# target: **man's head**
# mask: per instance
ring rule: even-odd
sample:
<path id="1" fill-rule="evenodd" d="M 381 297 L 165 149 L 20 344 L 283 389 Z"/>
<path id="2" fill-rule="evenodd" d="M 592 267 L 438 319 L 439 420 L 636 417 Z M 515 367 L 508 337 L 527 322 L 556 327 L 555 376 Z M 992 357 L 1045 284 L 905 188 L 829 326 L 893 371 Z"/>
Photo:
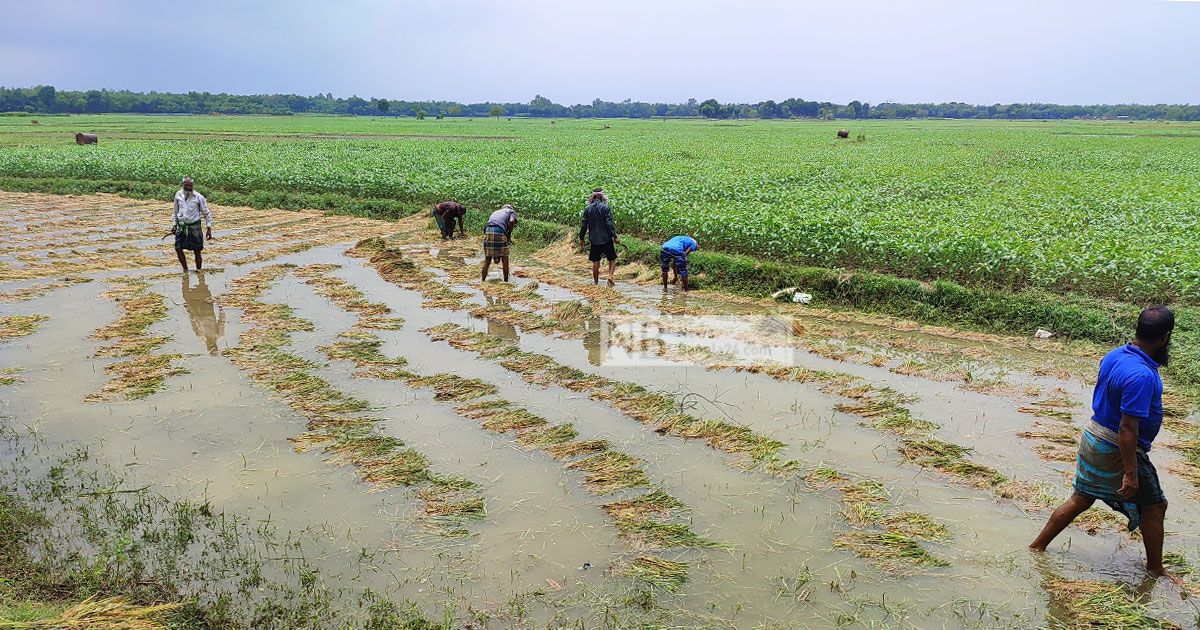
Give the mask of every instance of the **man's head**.
<path id="1" fill-rule="evenodd" d="M 194 182 L 192 177 L 188 176 L 183 178 L 182 183 L 182 187 L 184 191 L 188 192 L 192 192 L 194 187 Z"/>
<path id="2" fill-rule="evenodd" d="M 1141 348 L 1160 365 L 1165 366 L 1169 363 L 1169 351 L 1171 336 L 1175 323 L 1174 313 L 1168 308 L 1164 306 L 1155 306 L 1144 309 L 1138 317 L 1135 335 L 1137 345 Z"/>

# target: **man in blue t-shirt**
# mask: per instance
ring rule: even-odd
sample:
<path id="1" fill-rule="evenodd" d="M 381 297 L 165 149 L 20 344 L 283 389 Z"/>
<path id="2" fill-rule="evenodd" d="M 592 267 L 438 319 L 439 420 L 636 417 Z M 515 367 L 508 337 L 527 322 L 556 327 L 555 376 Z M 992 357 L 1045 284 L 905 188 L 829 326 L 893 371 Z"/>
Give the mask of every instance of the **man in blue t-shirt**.
<path id="1" fill-rule="evenodd" d="M 689 286 L 687 264 L 687 257 L 689 253 L 698 249 L 698 242 L 690 236 L 678 235 L 663 243 L 660 255 L 663 287 L 665 292 L 668 285 L 668 274 L 673 264 L 675 273 L 670 283 L 675 285 L 681 278 L 683 291 L 689 291 Z"/>
<path id="2" fill-rule="evenodd" d="M 1032 550 L 1041 551 L 1079 515 L 1099 499 L 1128 518 L 1130 532 L 1140 527 L 1147 557 L 1147 571 L 1154 576 L 1165 576 L 1180 585 L 1180 579 L 1165 572 L 1162 562 L 1164 521 L 1167 505 L 1155 468 L 1146 455 L 1161 427 L 1163 416 L 1162 398 L 1163 386 L 1158 370 L 1169 363 L 1169 348 L 1175 317 L 1170 309 L 1160 306 L 1146 309 L 1139 315 L 1134 342 L 1109 352 L 1101 362 L 1093 399 L 1093 417 L 1085 426 L 1079 449 L 1073 495 L 1054 511 L 1036 540 L 1029 545 Z"/>

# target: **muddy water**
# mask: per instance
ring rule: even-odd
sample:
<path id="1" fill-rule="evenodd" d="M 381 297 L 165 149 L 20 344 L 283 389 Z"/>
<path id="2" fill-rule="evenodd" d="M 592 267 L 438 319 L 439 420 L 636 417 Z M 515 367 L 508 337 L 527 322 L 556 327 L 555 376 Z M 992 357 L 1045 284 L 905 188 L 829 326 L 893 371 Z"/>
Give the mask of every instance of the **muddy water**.
<path id="1" fill-rule="evenodd" d="M 333 272 L 407 320 L 399 331 L 378 331 L 385 355 L 407 357 L 409 369 L 421 374 L 448 372 L 494 383 L 502 396 L 553 422 L 573 422 L 583 439 L 606 438 L 618 450 L 643 459 L 650 479 L 687 505 L 691 529 L 723 547 L 668 551 L 663 556 L 689 562 L 689 581 L 677 594 L 657 593 L 656 600 L 679 625 L 717 627 L 1037 627 L 1047 625 L 1048 599 L 1041 581 L 1057 575 L 1140 584 L 1140 543 L 1108 530 L 1094 537 L 1069 529 L 1050 554 L 1036 559 L 1023 549 L 1045 520 L 1015 503 L 903 462 L 894 439 L 833 408 L 841 400 L 812 384 L 782 383 L 764 376 L 711 371 L 688 365 L 618 366 L 606 362 L 598 333 L 565 340 L 448 310 L 421 308 L 421 295 L 389 283 L 338 244 L 279 258 L 273 262 L 340 264 Z M 586 492 L 581 476 L 541 453 L 519 450 L 510 437 L 487 432 L 426 390 L 395 381 L 355 377 L 349 362 L 329 361 L 318 351 L 357 320 L 290 274 L 272 286 L 261 299 L 292 306 L 297 316 L 314 322 L 314 330 L 294 333 L 288 351 L 323 365 L 319 373 L 337 388 L 371 402 L 383 430 L 424 454 L 435 472 L 464 476 L 482 486 L 488 517 L 470 524 L 467 538 L 446 538 L 421 515 L 422 503 L 406 488 L 372 492 L 349 467 L 332 462 L 319 449 L 297 454 L 287 440 L 304 430 L 305 420 L 253 382 L 223 355 L 243 330 L 239 310 L 221 306 L 230 281 L 256 267 L 231 265 L 220 273 L 151 275 L 151 291 L 164 297 L 169 316 L 149 330 L 171 340 L 157 352 L 182 354 L 189 373 L 169 379 L 164 390 L 138 402 L 83 403 L 107 378 L 90 333 L 119 315 L 102 281 L 67 287 L 26 302 L 0 305 L 2 314 L 48 314 L 51 318 L 33 335 L 0 343 L 0 367 L 22 366 L 25 382 L 2 390 L 4 416 L 30 424 L 54 444 L 80 447 L 167 495 L 207 499 L 220 509 L 269 520 L 283 531 L 304 533 L 304 551 L 328 578 L 418 601 L 434 617 L 448 605 L 493 612 L 492 627 L 542 627 L 556 613 L 597 627 L 633 583 L 609 570 L 642 551 L 621 539 L 600 506 L 607 499 Z M 447 321 L 490 333 L 589 372 L 675 394 L 697 416 L 727 419 L 787 443 L 783 458 L 828 465 L 850 476 L 883 482 L 896 510 L 920 511 L 951 528 L 949 540 L 924 546 L 951 565 L 895 578 L 833 544 L 849 527 L 836 494 L 799 481 L 741 469 L 737 460 L 696 441 L 656 434 L 612 407 L 565 388 L 532 386 L 499 364 L 430 340 L 420 329 Z M 794 354 L 798 365 L 847 373 L 918 397 L 911 411 L 940 425 L 936 437 L 975 448 L 972 459 L 1020 480 L 1042 482 L 1065 497 L 1071 464 L 1041 461 L 1017 434 L 1036 419 L 1016 411 L 1022 398 L 964 391 L 955 383 L 894 374 L 888 368 L 837 361 L 802 352 Z M 1155 454 L 1170 498 L 1168 548 L 1196 559 L 1200 541 L 1193 487 L 1165 470 L 1177 454 L 1158 448 Z M 1146 588 L 1154 605 L 1185 626 L 1194 623 L 1192 608 L 1163 583 Z M 622 284 L 635 312 L 655 312 L 662 293 Z M 1089 390 L 1085 383 L 1028 377 L 1048 387 L 1061 386 L 1081 405 L 1075 420 L 1081 422 Z M 547 599 L 514 621 L 511 600 L 541 590 Z M 543 283 L 538 292 L 551 300 L 578 299 L 570 289 Z M 707 304 L 701 298 L 686 306 L 752 314 L 754 308 Z M 668 339 L 701 346 L 715 340 L 700 337 Z M 472 293 L 473 304 L 489 303 L 476 288 L 455 287 Z M 356 562 L 363 548 L 376 552 L 368 564 Z M 30 283 L 0 283 L 0 291 Z"/>

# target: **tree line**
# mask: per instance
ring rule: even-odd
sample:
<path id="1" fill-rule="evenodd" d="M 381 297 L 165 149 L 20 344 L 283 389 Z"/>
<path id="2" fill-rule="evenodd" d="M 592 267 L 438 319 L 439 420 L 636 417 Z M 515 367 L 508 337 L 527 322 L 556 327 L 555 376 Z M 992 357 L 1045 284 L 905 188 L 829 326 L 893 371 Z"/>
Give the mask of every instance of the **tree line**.
<path id="1" fill-rule="evenodd" d="M 327 93 L 308 96 L 289 94 L 238 95 L 203 92 L 172 93 L 101 90 L 75 91 L 58 90 L 52 86 L 38 86 L 30 88 L 0 88 L 0 112 L 55 114 L 96 113 L 189 114 L 259 114 L 282 115 L 311 113 L 331 115 L 445 117 L 521 116 L 555 118 L 609 118 L 698 117 L 721 119 L 745 118 L 880 119 L 900 118 L 1019 119 L 1125 118 L 1144 120 L 1200 120 L 1200 105 L 1157 104 L 1067 105 L 1040 103 L 977 105 L 962 103 L 882 103 L 874 105 L 856 100 L 843 104 L 791 98 L 781 101 L 768 100 L 756 103 L 719 103 L 715 98 L 700 102 L 693 98 L 681 103 L 651 103 L 628 100 L 613 102 L 596 99 L 589 104 L 561 105 L 539 95 L 527 103 L 459 103 L 451 101 L 407 101 L 351 96 L 343 99 Z"/>

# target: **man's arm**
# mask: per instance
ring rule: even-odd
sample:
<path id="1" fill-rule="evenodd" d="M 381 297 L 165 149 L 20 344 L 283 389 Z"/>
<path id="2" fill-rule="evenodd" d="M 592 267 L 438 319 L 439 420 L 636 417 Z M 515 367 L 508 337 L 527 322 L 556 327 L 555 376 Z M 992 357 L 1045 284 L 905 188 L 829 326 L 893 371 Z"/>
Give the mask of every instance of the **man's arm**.
<path id="1" fill-rule="evenodd" d="M 1127 499 L 1131 498 L 1138 492 L 1139 482 L 1136 454 L 1138 431 L 1140 421 L 1138 417 L 1122 413 L 1118 433 L 1118 446 L 1123 468 L 1123 478 L 1118 494 Z"/>
<path id="2" fill-rule="evenodd" d="M 606 227 L 609 233 L 611 238 L 614 243 L 619 242 L 616 229 L 615 228 L 615 224 L 612 217 L 611 208 L 606 214 Z"/>
<path id="3" fill-rule="evenodd" d="M 211 213 L 204 196 L 200 195 L 198 197 L 198 205 L 200 209 L 202 217 L 205 219 L 207 228 L 211 228 L 212 224 L 212 218 Z"/>
<path id="4" fill-rule="evenodd" d="M 211 213 L 207 205 L 206 198 L 202 195 L 198 195 L 198 205 L 201 211 L 201 213 L 206 222 L 206 238 L 213 239 L 211 230 L 212 226 L 212 218 Z"/>
<path id="5" fill-rule="evenodd" d="M 465 238 L 465 209 L 457 217 L 459 228 L 460 237 Z"/>
<path id="6" fill-rule="evenodd" d="M 586 207 L 581 214 L 581 221 L 578 239 L 582 249 L 588 226 L 588 210 Z"/>

